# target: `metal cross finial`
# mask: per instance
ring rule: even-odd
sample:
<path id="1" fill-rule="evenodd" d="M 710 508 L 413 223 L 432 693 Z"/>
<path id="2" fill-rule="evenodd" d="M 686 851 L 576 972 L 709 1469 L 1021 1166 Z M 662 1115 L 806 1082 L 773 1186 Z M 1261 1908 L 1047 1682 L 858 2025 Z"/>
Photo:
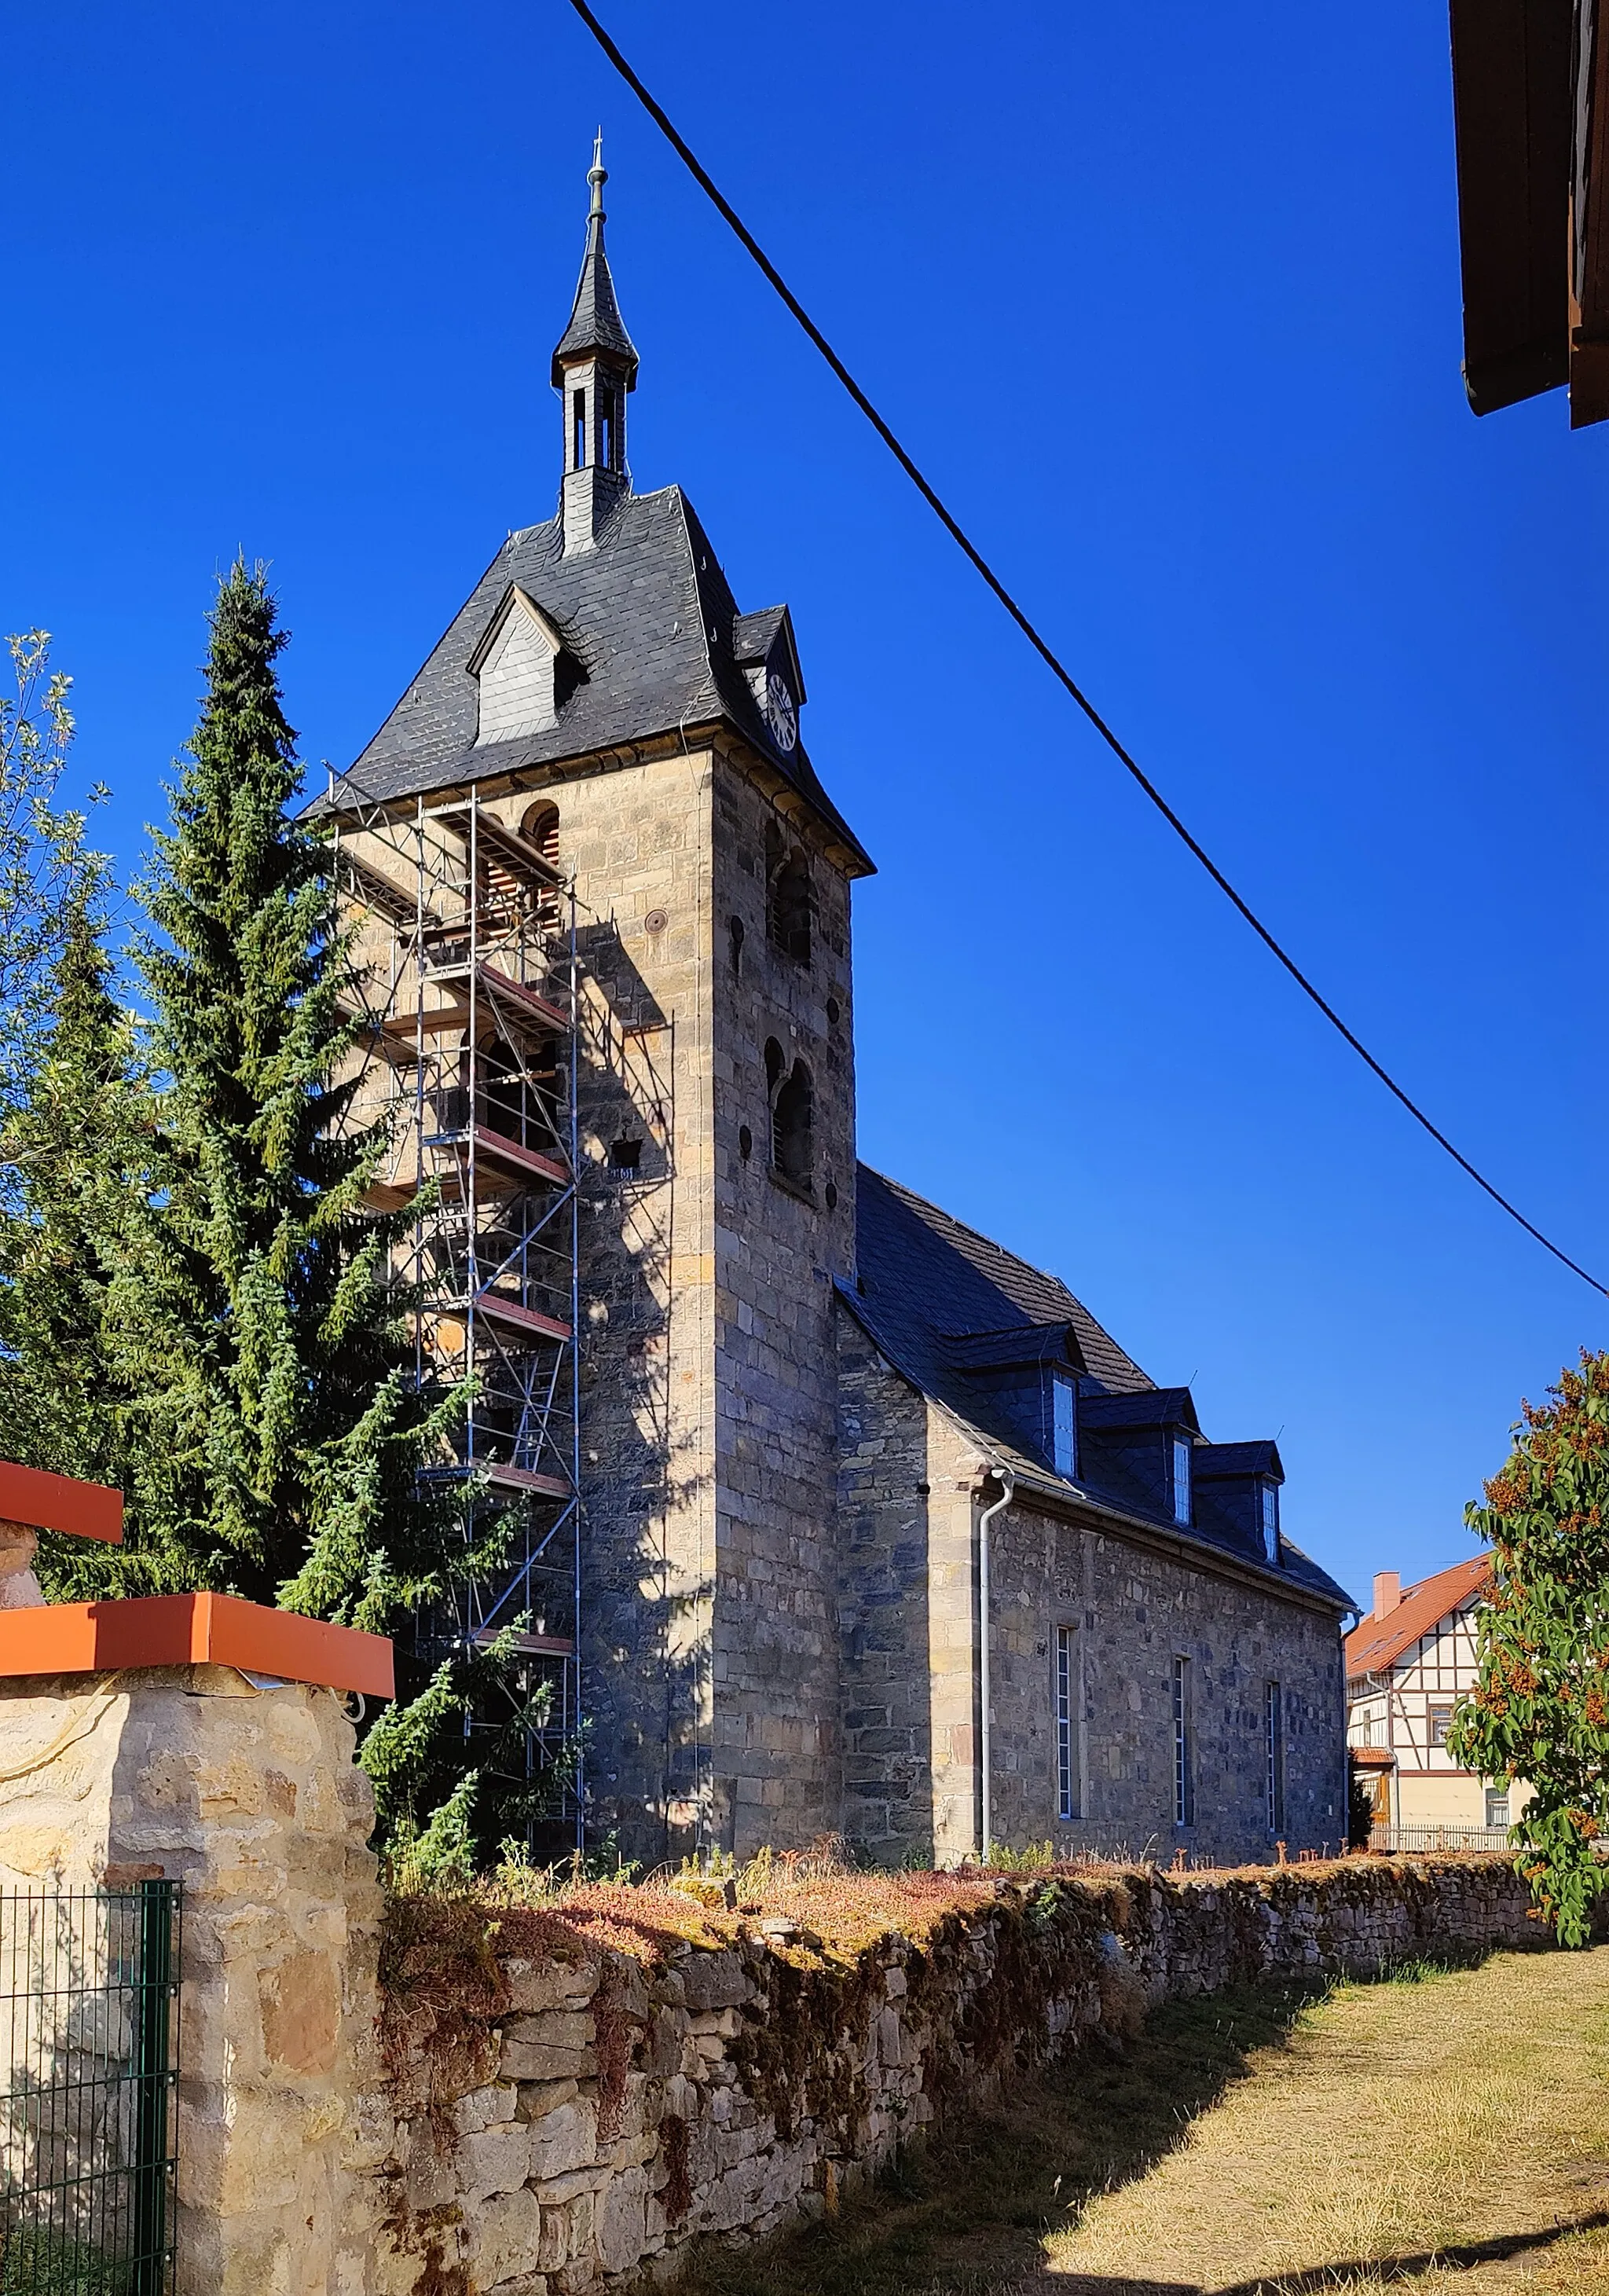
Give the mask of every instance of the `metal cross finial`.
<path id="1" fill-rule="evenodd" d="M 593 162 L 587 177 L 591 189 L 591 216 L 603 217 L 602 192 L 603 184 L 607 181 L 607 172 L 602 163 L 602 130 L 600 126 L 595 133 Z"/>

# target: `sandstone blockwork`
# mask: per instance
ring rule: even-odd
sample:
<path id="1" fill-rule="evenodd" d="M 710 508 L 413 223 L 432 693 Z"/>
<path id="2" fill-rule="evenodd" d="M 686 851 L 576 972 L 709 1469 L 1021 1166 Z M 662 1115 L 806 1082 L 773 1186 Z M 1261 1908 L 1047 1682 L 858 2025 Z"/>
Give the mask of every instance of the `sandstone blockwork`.
<path id="1" fill-rule="evenodd" d="M 406 1983 L 386 2005 L 396 2149 L 374 2178 L 373 2219 L 386 2228 L 375 2270 L 387 2296 L 577 2296 L 651 2267 L 661 2276 L 689 2242 L 710 2235 L 756 2236 L 826 2207 L 942 2115 L 984 2103 L 1014 2074 L 1101 2035 L 1126 2036 L 1152 2005 L 1250 1980 L 1377 1972 L 1419 1957 L 1539 1945 L 1524 1888 L 1506 1860 L 1355 1860 L 1244 1876 L 1073 1878 L 1009 1884 L 945 1919 L 918 1944 L 894 1934 L 848 1962 L 825 1956 L 788 1922 L 772 1920 L 718 1950 L 669 1941 L 645 1962 L 570 1942 L 540 1956 L 468 1948 L 446 1908 L 441 1951 L 413 1940 L 419 1997 Z M 456 1953 L 464 1978 L 459 1997 L 444 1978 Z"/>

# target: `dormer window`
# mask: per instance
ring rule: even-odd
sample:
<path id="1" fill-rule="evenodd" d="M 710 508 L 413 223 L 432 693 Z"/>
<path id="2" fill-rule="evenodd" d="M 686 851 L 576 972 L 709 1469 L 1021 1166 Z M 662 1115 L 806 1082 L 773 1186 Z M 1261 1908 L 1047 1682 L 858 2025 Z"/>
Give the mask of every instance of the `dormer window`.
<path id="1" fill-rule="evenodd" d="M 1261 1487 L 1260 1500 L 1260 1521 L 1264 1558 L 1269 1564 L 1277 1564 L 1279 1556 L 1278 1486 L 1266 1481 Z"/>
<path id="2" fill-rule="evenodd" d="M 1076 1410 L 1076 1388 L 1073 1379 L 1066 1374 L 1055 1371 L 1051 1377 L 1052 1425 L 1052 1451 L 1055 1472 L 1071 1480 L 1077 1474 Z"/>
<path id="3" fill-rule="evenodd" d="M 1187 1439 L 1175 1435 L 1172 1443 L 1172 1512 L 1175 1523 L 1188 1527 L 1192 1519 L 1191 1466 L 1191 1446 Z"/>
<path id="4" fill-rule="evenodd" d="M 477 745 L 519 739 L 552 727 L 556 722 L 560 692 L 558 674 L 562 642 L 555 625 L 518 585 L 510 586 L 466 667 L 479 686 Z"/>

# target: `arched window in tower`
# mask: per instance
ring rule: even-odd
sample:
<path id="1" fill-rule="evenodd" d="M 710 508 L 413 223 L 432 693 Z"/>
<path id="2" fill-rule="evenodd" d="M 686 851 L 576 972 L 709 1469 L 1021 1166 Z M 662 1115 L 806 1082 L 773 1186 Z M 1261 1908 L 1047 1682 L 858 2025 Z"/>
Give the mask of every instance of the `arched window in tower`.
<path id="1" fill-rule="evenodd" d="M 797 964 L 808 967 L 811 961 L 811 887 L 807 862 L 800 853 L 782 847 L 779 839 L 775 843 L 776 858 L 768 872 L 768 933 L 774 946 Z"/>
<path id="2" fill-rule="evenodd" d="M 796 1060 L 775 1092 L 772 1111 L 773 1165 L 779 1177 L 804 1193 L 811 1191 L 813 1165 L 813 1090 L 809 1071 L 802 1060 Z"/>
<path id="3" fill-rule="evenodd" d="M 572 469 L 579 471 L 587 467 L 586 406 L 586 392 L 584 388 L 576 390 L 572 395 Z"/>
<path id="4" fill-rule="evenodd" d="M 729 920 L 728 929 L 732 969 L 735 976 L 741 979 L 745 931 L 742 918 L 734 914 Z"/>
<path id="5" fill-rule="evenodd" d="M 555 873 L 560 867 L 559 843 L 560 816 L 556 805 L 545 801 L 531 805 L 521 821 L 521 833 L 526 842 L 535 847 Z M 558 924 L 561 913 L 559 897 L 555 889 L 545 888 L 538 898 L 538 914 L 541 924 L 551 929 Z"/>

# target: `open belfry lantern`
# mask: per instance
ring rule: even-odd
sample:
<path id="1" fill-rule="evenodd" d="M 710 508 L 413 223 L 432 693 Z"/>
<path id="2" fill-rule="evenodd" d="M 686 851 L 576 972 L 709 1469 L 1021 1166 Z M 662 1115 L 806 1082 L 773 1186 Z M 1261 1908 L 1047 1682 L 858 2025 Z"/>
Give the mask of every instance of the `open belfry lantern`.
<path id="1" fill-rule="evenodd" d="M 0 1460 L 0 1677 L 69 1675 L 142 1667 L 222 1665 L 254 1677 L 320 1685 L 388 1700 L 395 1694 L 392 1644 L 389 1639 L 216 1593 L 194 1593 L 57 1604 L 46 1603 L 33 1569 L 41 1529 L 119 1545 L 124 1540 L 121 1491 Z"/>

